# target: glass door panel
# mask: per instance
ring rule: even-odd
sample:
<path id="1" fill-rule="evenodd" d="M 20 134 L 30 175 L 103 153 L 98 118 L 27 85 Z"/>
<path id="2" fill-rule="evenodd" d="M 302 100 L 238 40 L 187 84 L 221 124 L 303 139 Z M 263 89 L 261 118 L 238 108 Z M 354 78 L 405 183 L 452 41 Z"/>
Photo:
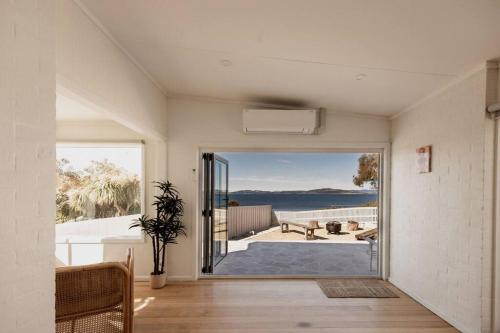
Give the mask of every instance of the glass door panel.
<path id="1" fill-rule="evenodd" d="M 202 213 L 203 219 L 202 230 L 203 234 L 202 245 L 202 273 L 213 273 L 214 268 L 226 255 L 228 251 L 227 211 L 228 209 L 228 162 L 224 159 L 212 153 L 204 153 L 203 157 L 203 209 Z"/>
<path id="2" fill-rule="evenodd" d="M 213 223 L 214 225 L 213 246 L 214 266 L 218 264 L 227 254 L 228 238 L 227 221 L 228 199 L 228 165 L 226 161 L 215 154 L 214 183 L 214 219 Z"/>

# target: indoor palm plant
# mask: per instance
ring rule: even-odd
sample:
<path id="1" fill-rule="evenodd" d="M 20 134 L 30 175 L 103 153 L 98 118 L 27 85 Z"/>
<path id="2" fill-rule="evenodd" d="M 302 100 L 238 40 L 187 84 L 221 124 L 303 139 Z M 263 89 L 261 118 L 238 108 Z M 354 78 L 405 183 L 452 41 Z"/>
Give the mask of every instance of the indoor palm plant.
<path id="1" fill-rule="evenodd" d="M 168 181 L 164 182 L 155 182 L 156 186 L 161 192 L 155 198 L 153 205 L 156 210 L 156 218 L 151 218 L 144 214 L 132 224 L 129 228 L 140 227 L 143 232 L 151 238 L 153 249 L 153 269 L 150 282 L 152 288 L 160 288 L 164 286 L 166 282 L 165 259 L 167 244 L 175 244 L 178 236 L 182 235 L 186 237 L 185 227 L 182 222 L 183 210 L 183 201 L 179 196 L 179 192 L 171 182 Z"/>

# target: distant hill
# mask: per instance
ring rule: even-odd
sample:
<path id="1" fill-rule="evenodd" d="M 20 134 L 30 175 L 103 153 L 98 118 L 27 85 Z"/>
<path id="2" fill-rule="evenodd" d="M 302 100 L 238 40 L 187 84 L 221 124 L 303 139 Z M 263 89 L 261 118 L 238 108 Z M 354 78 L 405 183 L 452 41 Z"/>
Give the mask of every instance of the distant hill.
<path id="1" fill-rule="evenodd" d="M 347 190 L 343 189 L 323 188 L 318 189 L 306 190 L 299 190 L 277 191 L 271 191 L 249 190 L 243 190 L 231 192 L 229 193 L 234 194 L 243 194 L 241 195 L 250 194 L 263 194 L 267 193 L 274 194 L 339 194 L 348 195 L 371 194 L 376 194 L 378 190 Z"/>

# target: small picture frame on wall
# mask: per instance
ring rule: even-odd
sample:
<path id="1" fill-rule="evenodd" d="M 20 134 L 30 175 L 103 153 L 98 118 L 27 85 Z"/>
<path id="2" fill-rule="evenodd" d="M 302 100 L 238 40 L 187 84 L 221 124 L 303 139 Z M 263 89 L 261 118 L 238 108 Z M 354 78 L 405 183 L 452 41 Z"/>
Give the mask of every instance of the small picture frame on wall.
<path id="1" fill-rule="evenodd" d="M 431 172 L 431 164 L 432 150 L 432 146 L 428 145 L 429 146 L 424 146 L 416 149 L 417 156 L 416 157 L 416 164 L 417 172 L 420 173 L 427 173 Z"/>

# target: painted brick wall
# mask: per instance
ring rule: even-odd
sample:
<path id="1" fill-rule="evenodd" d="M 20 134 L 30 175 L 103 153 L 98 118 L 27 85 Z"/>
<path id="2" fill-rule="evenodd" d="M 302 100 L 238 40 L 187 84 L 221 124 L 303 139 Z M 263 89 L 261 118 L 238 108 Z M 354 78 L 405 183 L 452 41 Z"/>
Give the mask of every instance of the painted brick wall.
<path id="1" fill-rule="evenodd" d="M 54 153 L 55 131 L 55 67 L 54 44 L 54 4 L 52 0 L 28 1 L 1 0 L 0 5 L 0 146 L 0 221 L 0 331 L 5 333 L 42 332 L 54 332 L 54 209 L 55 201 L 54 184 L 55 176 Z"/>
<path id="2" fill-rule="evenodd" d="M 483 234 L 485 224 L 484 213 L 484 161 L 486 116 L 485 111 L 486 71 L 481 70 L 394 120 L 392 126 L 392 141 L 391 260 L 391 281 L 463 331 L 468 332 L 481 332 L 481 281 Z M 433 145 L 432 173 L 417 175 L 415 164 L 415 148 L 426 145 Z"/>

